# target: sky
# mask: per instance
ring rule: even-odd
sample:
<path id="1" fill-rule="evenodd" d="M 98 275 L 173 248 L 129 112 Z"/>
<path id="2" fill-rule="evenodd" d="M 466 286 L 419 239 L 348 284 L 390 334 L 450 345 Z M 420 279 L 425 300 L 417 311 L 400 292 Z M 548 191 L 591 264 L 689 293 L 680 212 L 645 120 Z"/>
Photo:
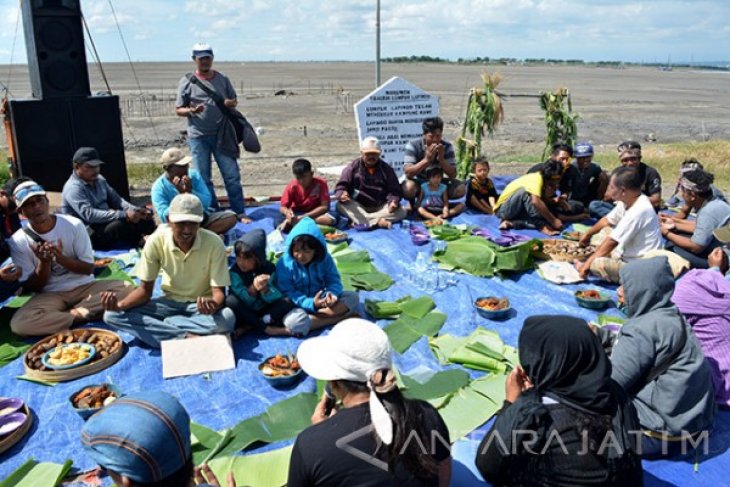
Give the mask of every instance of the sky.
<path id="1" fill-rule="evenodd" d="M 424 55 L 453 59 L 480 57 L 545 58 L 650 62 L 713 61 L 730 60 L 730 0 L 651 0 L 642 2 L 626 0 L 381 0 L 381 57 Z M 285 61 L 332 60 L 369 61 L 375 58 L 375 0 L 81 0 L 81 5 L 102 62 L 128 61 L 112 12 L 112 4 L 132 61 L 189 61 L 192 44 L 203 41 L 212 44 L 218 61 Z M 0 0 L 0 64 L 27 62 L 21 21 L 17 24 L 19 0 Z"/>

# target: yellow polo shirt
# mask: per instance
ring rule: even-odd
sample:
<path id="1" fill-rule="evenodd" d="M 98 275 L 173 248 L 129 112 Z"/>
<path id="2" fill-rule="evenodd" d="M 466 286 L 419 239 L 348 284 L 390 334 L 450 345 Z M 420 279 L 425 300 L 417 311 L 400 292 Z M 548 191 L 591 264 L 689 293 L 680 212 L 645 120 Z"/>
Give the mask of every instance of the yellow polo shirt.
<path id="1" fill-rule="evenodd" d="M 199 229 L 192 248 L 185 254 L 174 244 L 171 227 L 161 227 L 150 236 L 145 244 L 136 274 L 143 281 L 154 281 L 162 270 L 162 280 L 161 287 L 166 298 L 181 302 L 194 302 L 201 296 L 208 297 L 212 295 L 211 287 L 223 287 L 231 285 L 224 244 L 216 234 L 204 229 Z"/>
<path id="2" fill-rule="evenodd" d="M 501 194 L 494 208 L 496 210 L 515 193 L 520 189 L 524 188 L 526 192 L 539 197 L 542 197 L 543 176 L 538 172 L 534 173 L 529 173 L 518 178 L 509 183 Z"/>

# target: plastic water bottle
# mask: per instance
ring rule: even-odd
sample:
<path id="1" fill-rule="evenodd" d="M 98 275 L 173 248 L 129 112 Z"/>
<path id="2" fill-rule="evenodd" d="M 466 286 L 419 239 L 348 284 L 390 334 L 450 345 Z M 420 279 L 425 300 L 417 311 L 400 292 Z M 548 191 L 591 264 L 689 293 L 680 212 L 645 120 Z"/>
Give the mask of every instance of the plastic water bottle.
<path id="1" fill-rule="evenodd" d="M 428 265 L 426 254 L 422 251 L 419 251 L 415 262 L 415 271 L 418 273 L 424 273 Z"/>
<path id="2" fill-rule="evenodd" d="M 411 223 L 409 219 L 403 219 L 401 222 L 401 229 L 404 233 L 408 234 L 410 233 L 410 229 Z"/>

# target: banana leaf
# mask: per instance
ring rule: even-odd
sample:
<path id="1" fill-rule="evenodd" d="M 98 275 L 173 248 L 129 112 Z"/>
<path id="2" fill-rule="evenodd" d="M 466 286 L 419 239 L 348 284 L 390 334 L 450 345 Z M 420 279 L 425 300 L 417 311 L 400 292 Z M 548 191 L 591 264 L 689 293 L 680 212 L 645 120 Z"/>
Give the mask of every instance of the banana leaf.
<path id="1" fill-rule="evenodd" d="M 435 308 L 435 302 L 429 296 L 422 296 L 418 298 L 406 301 L 400 304 L 400 306 L 402 313 L 410 317 L 417 318 L 417 319 L 422 318 Z"/>
<path id="2" fill-rule="evenodd" d="M 9 308 L 5 307 L 0 309 L 0 367 L 4 366 L 21 356 L 31 345 L 22 341 L 20 337 L 12 333 L 9 324 L 11 318 L 18 308 Z"/>
<path id="3" fill-rule="evenodd" d="M 425 336 L 431 337 L 437 334 L 447 319 L 446 315 L 437 311 L 433 311 L 419 319 L 413 318 L 404 314 L 399 317 L 400 318 L 383 329 L 389 337 L 393 349 L 402 354 L 414 343 L 422 337 Z"/>
<path id="4" fill-rule="evenodd" d="M 236 485 L 243 486 L 270 487 L 280 487 L 286 485 L 288 478 L 288 473 L 291 454 L 293 446 L 258 454 L 240 456 L 224 457 L 213 460 L 208 464 L 222 485 L 227 485 L 225 480 L 229 472 L 233 472 L 236 481 Z"/>
<path id="5" fill-rule="evenodd" d="M 469 384 L 470 379 L 469 375 L 466 371 L 458 369 L 451 369 L 445 371 L 437 372 L 424 382 L 420 382 L 413 378 L 406 375 L 399 375 L 399 380 L 402 385 L 403 393 L 407 398 L 422 400 L 430 400 L 447 396 L 455 392 L 459 389 Z"/>
<path id="6" fill-rule="evenodd" d="M 0 487 L 54 487 L 58 485 L 71 469 L 73 462 L 68 459 L 64 464 L 46 463 L 40 463 L 32 459 L 30 459 L 13 472 L 4 480 L 0 483 Z"/>
<path id="7" fill-rule="evenodd" d="M 436 225 L 429 228 L 429 231 L 434 238 L 441 240 L 448 241 L 452 241 L 456 240 L 460 238 L 464 235 L 465 231 L 452 225 L 445 224 L 443 225 Z"/>
<path id="8" fill-rule="evenodd" d="M 204 457 L 216 458 L 235 454 L 256 442 L 265 442 L 269 443 L 292 438 L 311 424 L 311 415 L 319 398 L 313 393 L 302 393 L 274 404 L 269 407 L 263 414 L 249 418 L 239 423 L 230 430 L 230 438 L 221 445 L 216 445 L 219 451 L 210 455 L 211 449 L 198 449 L 196 453 L 198 458 Z"/>
<path id="9" fill-rule="evenodd" d="M 376 319 L 383 319 L 393 317 L 401 314 L 401 303 L 410 300 L 411 296 L 407 296 L 394 302 L 390 301 L 385 301 L 366 299 L 364 305 L 366 312 L 372 317 Z"/>
<path id="10" fill-rule="evenodd" d="M 466 237 L 450 242 L 445 251 L 435 254 L 434 257 L 438 262 L 463 271 L 476 276 L 485 277 L 491 277 L 495 274 L 496 255 L 485 239 L 478 237 Z"/>
<path id="11" fill-rule="evenodd" d="M 455 337 L 448 335 L 440 336 L 429 341 L 432 350 L 441 364 L 460 364 L 468 368 L 497 373 L 505 373 L 518 363 L 518 355 L 517 350 L 504 344 L 498 334 L 493 331 L 479 328 L 468 337 Z"/>
<path id="12" fill-rule="evenodd" d="M 322 234 L 325 235 L 336 232 L 338 230 L 334 227 L 325 225 L 317 225 Z"/>
<path id="13" fill-rule="evenodd" d="M 338 261 L 336 265 L 338 269 L 341 274 L 359 275 L 366 274 L 370 274 L 378 271 L 373 264 L 369 261 L 365 262 L 353 261 Z"/>
<path id="14" fill-rule="evenodd" d="M 371 273 L 352 275 L 348 274 L 350 282 L 355 289 L 378 291 L 383 291 L 388 289 L 394 282 L 387 274 L 377 271 Z"/>
<path id="15" fill-rule="evenodd" d="M 504 385 L 506 376 L 497 374 L 488 376 L 473 381 L 467 386 L 462 388 L 452 395 L 447 403 L 438 410 L 448 428 L 451 442 L 455 442 L 488 421 L 501 407 L 504 397 Z M 501 394 L 497 391 L 501 387 Z"/>
<path id="16" fill-rule="evenodd" d="M 625 323 L 626 319 L 618 317 L 608 315 L 602 314 L 598 316 L 598 325 L 603 326 L 610 324 L 618 325 L 622 325 Z"/>
<path id="17" fill-rule="evenodd" d="M 95 279 L 98 280 L 118 280 L 130 282 L 131 284 L 135 284 L 134 280 L 130 276 L 122 267 L 118 262 L 113 261 L 97 275 Z"/>

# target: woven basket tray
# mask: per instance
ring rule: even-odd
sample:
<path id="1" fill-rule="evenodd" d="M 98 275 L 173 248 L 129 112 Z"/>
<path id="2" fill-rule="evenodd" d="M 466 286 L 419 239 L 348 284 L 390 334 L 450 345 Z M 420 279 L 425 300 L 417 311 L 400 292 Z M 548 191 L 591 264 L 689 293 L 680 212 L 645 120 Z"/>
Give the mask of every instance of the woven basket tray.
<path id="1" fill-rule="evenodd" d="M 591 246 L 586 247 L 586 252 L 581 255 L 576 255 L 565 252 L 561 252 L 557 253 L 550 251 L 559 245 L 561 246 L 565 245 L 571 248 L 579 249 L 579 242 L 562 239 L 543 239 L 543 251 L 537 255 L 547 260 L 562 261 L 572 261 L 576 260 L 584 261 L 595 251 L 595 247 Z"/>
<path id="2" fill-rule="evenodd" d="M 27 351 L 24 357 L 25 374 L 29 377 L 50 382 L 61 382 L 68 381 L 96 373 L 107 368 L 117 362 L 123 356 L 125 349 L 125 345 L 120 336 L 115 333 L 108 330 L 93 328 L 82 328 L 60 333 L 72 333 L 75 341 L 77 340 L 87 331 L 97 335 L 119 341 L 120 345 L 115 352 L 103 357 L 99 354 L 90 362 L 81 366 L 69 369 L 61 370 L 49 370 L 43 371 L 31 367 L 29 361 L 29 356 L 41 350 L 43 345 L 48 343 L 59 335 L 59 332 L 40 341 Z"/>
<path id="3" fill-rule="evenodd" d="M 26 404 L 24 404 L 22 410 L 21 410 L 27 417 L 24 423 L 16 430 L 0 440 L 0 455 L 19 442 L 28 432 L 32 426 L 33 420 L 30 410 Z"/>

